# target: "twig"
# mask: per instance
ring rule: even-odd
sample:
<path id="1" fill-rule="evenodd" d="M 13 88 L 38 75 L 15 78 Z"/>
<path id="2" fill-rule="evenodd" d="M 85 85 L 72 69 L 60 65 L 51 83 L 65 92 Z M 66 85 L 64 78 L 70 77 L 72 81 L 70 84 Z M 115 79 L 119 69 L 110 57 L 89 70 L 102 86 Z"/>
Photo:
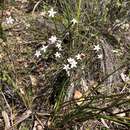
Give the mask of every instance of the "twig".
<path id="1" fill-rule="evenodd" d="M 39 0 L 35 5 L 32 11 L 32 15 L 33 15 L 35 11 L 38 6 L 42 1 L 43 0 Z"/>
<path id="2" fill-rule="evenodd" d="M 15 119 L 17 120 L 14 125 L 13 123 L 13 126 L 12 126 L 6 130 L 12 130 L 14 126 L 15 126 L 27 119 L 27 118 L 31 116 L 32 112 L 31 110 L 28 110 L 26 111 L 20 116 Z"/>
<path id="3" fill-rule="evenodd" d="M 10 112 L 11 121 L 11 125 L 13 125 L 13 115 L 12 110 L 5 96 L 3 92 L 1 92 L 2 95 L 8 108 Z"/>

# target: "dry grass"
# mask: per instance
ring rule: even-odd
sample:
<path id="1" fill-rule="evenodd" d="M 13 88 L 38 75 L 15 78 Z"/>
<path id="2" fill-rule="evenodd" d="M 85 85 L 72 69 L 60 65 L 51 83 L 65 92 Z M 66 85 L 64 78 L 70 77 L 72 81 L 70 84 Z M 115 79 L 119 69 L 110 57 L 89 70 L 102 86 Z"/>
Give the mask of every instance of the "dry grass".
<path id="1" fill-rule="evenodd" d="M 30 4 L 29 2 L 8 2 L 0 5 L 1 9 L 0 34 L 0 109 L 0 129 L 5 130 L 11 129 L 28 130 L 28 129 L 35 130 L 54 130 L 60 129 L 63 130 L 78 130 L 116 130 L 126 130 L 130 128 L 129 118 L 130 114 L 129 113 L 130 108 L 129 105 L 130 95 L 129 91 L 130 83 L 129 79 L 130 73 L 129 67 L 130 61 L 130 56 L 129 15 L 130 2 L 127 0 L 119 0 L 115 1 L 109 0 L 87 0 L 89 1 L 80 0 L 74 1 L 68 0 L 46 1 L 35 1 Z M 74 58 L 77 54 L 81 54 L 80 60 L 76 60 L 77 64 L 77 67 L 70 70 L 70 74 L 69 76 L 63 68 L 63 65 L 67 63 L 68 58 Z M 49 44 L 49 39 L 52 35 L 56 35 L 62 42 L 62 51 L 60 51 L 54 46 Z M 44 45 L 49 45 L 47 51 L 37 58 L 34 53 Z M 52 6 L 57 13 L 55 17 L 53 18 L 48 17 L 48 11 Z M 7 18 L 11 15 L 14 20 L 15 20 L 13 24 L 7 24 Z M 63 55 L 59 58 L 55 57 L 55 52 L 59 52 Z M 94 50 L 95 44 L 100 46 L 99 52 Z M 78 21 L 74 26 L 71 21 L 74 18 Z M 98 57 L 102 54 L 102 58 Z"/>

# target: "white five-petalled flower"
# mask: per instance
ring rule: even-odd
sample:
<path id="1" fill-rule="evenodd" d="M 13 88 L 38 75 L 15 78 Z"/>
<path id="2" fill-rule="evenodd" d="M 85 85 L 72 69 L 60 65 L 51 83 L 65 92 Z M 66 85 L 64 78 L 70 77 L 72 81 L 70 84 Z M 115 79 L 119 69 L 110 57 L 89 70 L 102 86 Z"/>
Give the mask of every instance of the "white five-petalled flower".
<path id="1" fill-rule="evenodd" d="M 102 53 L 101 55 L 100 53 L 98 56 L 98 59 L 102 59 L 103 57 Z"/>
<path id="2" fill-rule="evenodd" d="M 95 45 L 93 50 L 98 51 L 101 49 L 99 45 L 100 44 L 96 45 Z"/>
<path id="3" fill-rule="evenodd" d="M 81 55 L 82 54 L 78 54 L 75 56 L 77 60 L 82 60 Z"/>
<path id="4" fill-rule="evenodd" d="M 64 69 L 66 71 L 68 76 L 70 76 L 70 70 L 69 72 L 70 69 L 69 64 L 64 64 L 63 70 Z"/>
<path id="5" fill-rule="evenodd" d="M 53 10 L 55 9 L 51 8 L 48 12 L 49 13 L 49 17 L 54 17 L 56 13 L 57 12 Z"/>
<path id="6" fill-rule="evenodd" d="M 39 49 L 45 53 L 47 49 L 48 46 L 42 45 L 42 47 L 43 48 Z"/>
<path id="7" fill-rule="evenodd" d="M 50 44 L 54 44 L 57 40 L 57 37 L 56 36 L 52 36 L 49 38 Z"/>
<path id="8" fill-rule="evenodd" d="M 67 71 L 70 69 L 69 64 L 64 64 L 64 65 L 63 69 Z"/>
<path id="9" fill-rule="evenodd" d="M 61 52 L 62 48 L 61 43 L 56 43 L 56 46 Z"/>
<path id="10" fill-rule="evenodd" d="M 56 58 L 60 58 L 61 57 L 61 53 L 57 52 L 56 51 L 55 56 Z"/>
<path id="11" fill-rule="evenodd" d="M 6 23 L 9 24 L 13 24 L 15 20 L 10 16 L 11 17 L 6 18 Z"/>
<path id="12" fill-rule="evenodd" d="M 78 22 L 74 17 L 71 21 L 73 24 L 74 25 L 78 23 Z"/>
<path id="13" fill-rule="evenodd" d="M 75 59 L 71 58 L 69 58 L 67 59 L 71 66 L 71 68 L 76 68 L 77 66 L 77 61 L 76 63 Z"/>
<path id="14" fill-rule="evenodd" d="M 41 54 L 41 52 L 37 50 L 36 51 L 35 56 L 38 58 Z"/>
<path id="15" fill-rule="evenodd" d="M 73 58 L 69 58 L 66 60 L 70 63 L 75 60 Z"/>

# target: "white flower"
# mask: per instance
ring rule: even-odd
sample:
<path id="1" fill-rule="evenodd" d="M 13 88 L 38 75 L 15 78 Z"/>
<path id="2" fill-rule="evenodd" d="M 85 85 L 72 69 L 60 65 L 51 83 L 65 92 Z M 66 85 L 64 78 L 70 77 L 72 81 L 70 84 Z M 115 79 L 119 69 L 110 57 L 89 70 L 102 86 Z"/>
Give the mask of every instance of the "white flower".
<path id="1" fill-rule="evenodd" d="M 69 64 L 64 64 L 64 65 L 63 69 L 67 71 L 70 70 Z"/>
<path id="2" fill-rule="evenodd" d="M 62 48 L 61 43 L 56 43 L 56 46 L 59 50 L 63 50 L 60 48 Z"/>
<path id="3" fill-rule="evenodd" d="M 36 50 L 35 56 L 38 58 L 41 54 L 41 52 Z"/>
<path id="4" fill-rule="evenodd" d="M 48 12 L 49 13 L 49 17 L 54 17 L 54 16 L 56 13 L 52 7 Z"/>
<path id="5" fill-rule="evenodd" d="M 48 46 L 42 45 L 42 47 L 43 48 L 39 49 L 45 53 L 47 49 Z"/>
<path id="6" fill-rule="evenodd" d="M 13 24 L 15 20 L 10 16 L 11 17 L 6 18 L 6 23 L 9 24 Z"/>
<path id="7" fill-rule="evenodd" d="M 102 59 L 103 57 L 102 53 L 101 55 L 100 53 L 98 56 L 99 59 Z"/>
<path id="8" fill-rule="evenodd" d="M 70 64 L 74 59 L 73 58 L 68 58 L 67 60 Z"/>
<path id="9" fill-rule="evenodd" d="M 63 70 L 64 69 L 66 71 L 68 76 L 70 76 L 70 70 L 69 72 L 70 69 L 69 64 L 64 64 Z"/>
<path id="10" fill-rule="evenodd" d="M 73 68 L 77 67 L 77 62 L 72 58 L 68 58 L 70 59 L 67 59 L 71 66 L 71 68 Z"/>
<path id="11" fill-rule="evenodd" d="M 74 61 L 71 63 L 71 68 L 76 68 L 77 67 L 77 63 L 78 62 Z"/>
<path id="12" fill-rule="evenodd" d="M 57 40 L 57 37 L 55 36 L 51 36 L 49 39 L 49 41 L 52 43 L 50 44 L 54 44 Z"/>
<path id="13" fill-rule="evenodd" d="M 75 56 L 77 60 L 82 60 L 81 55 L 82 54 L 78 54 Z"/>
<path id="14" fill-rule="evenodd" d="M 98 51 L 101 49 L 99 45 L 100 44 L 96 45 L 95 45 L 93 50 Z"/>
<path id="15" fill-rule="evenodd" d="M 78 22 L 74 17 L 71 21 L 73 24 L 74 25 L 78 23 Z"/>
<path id="16" fill-rule="evenodd" d="M 55 56 L 56 58 L 60 58 L 61 57 L 61 53 L 57 52 L 56 51 Z"/>

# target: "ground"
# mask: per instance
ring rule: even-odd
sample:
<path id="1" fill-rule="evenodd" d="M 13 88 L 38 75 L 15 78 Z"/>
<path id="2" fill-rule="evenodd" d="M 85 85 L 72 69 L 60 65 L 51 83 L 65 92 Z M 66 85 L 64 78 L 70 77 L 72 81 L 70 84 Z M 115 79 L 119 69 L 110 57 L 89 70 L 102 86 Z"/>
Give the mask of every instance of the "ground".
<path id="1" fill-rule="evenodd" d="M 31 1 L 4 1 L 0 3 L 1 10 L 0 33 L 0 112 L 0 129 L 27 130 L 31 129 L 32 130 L 67 130 L 74 130 L 78 129 L 83 130 L 129 130 L 130 126 L 129 112 L 130 108 L 129 104 L 130 96 L 129 90 L 130 84 L 130 57 L 129 12 L 130 2 L 126 0 L 109 1 L 91 0 L 85 1 L 81 0 L 77 1 L 64 0 L 50 1 L 37 0 Z"/>

